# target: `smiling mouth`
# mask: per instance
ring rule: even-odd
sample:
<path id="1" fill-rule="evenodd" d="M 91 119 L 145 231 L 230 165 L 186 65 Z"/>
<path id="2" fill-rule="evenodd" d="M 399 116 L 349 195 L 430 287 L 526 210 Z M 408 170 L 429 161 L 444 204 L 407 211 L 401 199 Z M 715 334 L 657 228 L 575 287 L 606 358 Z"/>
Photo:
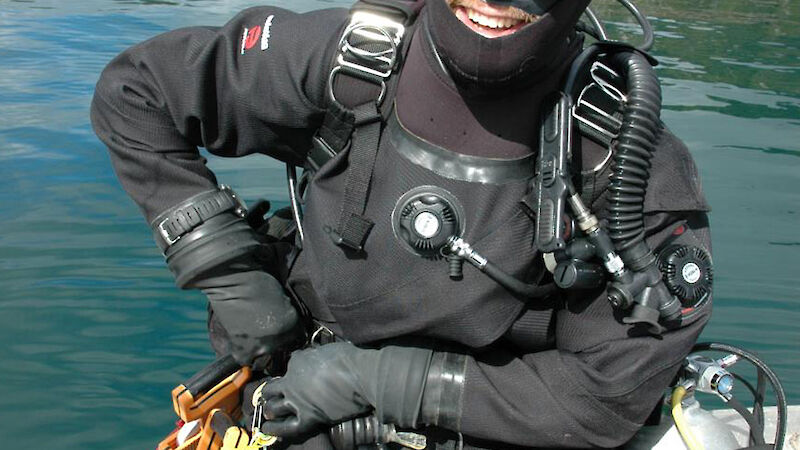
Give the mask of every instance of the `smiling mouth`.
<path id="1" fill-rule="evenodd" d="M 497 6 L 489 4 L 482 0 L 446 0 L 456 16 L 462 23 L 475 32 L 487 38 L 493 38 L 511 35 L 527 24 L 535 21 L 539 17 L 528 13 L 517 8 L 508 6 Z"/>

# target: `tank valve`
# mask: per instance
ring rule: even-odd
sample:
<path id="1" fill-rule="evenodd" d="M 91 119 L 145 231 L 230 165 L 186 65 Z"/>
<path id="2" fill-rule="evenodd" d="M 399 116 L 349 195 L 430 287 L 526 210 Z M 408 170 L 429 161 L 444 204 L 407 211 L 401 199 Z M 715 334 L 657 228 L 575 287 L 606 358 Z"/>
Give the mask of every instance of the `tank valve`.
<path id="1" fill-rule="evenodd" d="M 701 392 L 719 395 L 719 396 L 726 400 L 730 395 L 734 386 L 734 378 L 730 372 L 725 369 L 739 360 L 732 355 L 735 359 L 728 357 L 717 360 L 701 355 L 692 355 L 686 358 L 684 369 L 685 377 L 693 383 L 696 390 Z"/>

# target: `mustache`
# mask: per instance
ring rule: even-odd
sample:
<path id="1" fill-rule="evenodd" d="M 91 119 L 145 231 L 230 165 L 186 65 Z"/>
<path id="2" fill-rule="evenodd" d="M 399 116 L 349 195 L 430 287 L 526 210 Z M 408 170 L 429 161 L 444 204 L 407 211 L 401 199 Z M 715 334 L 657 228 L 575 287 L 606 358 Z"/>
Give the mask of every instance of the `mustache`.
<path id="1" fill-rule="evenodd" d="M 504 17 L 520 20 L 529 23 L 533 22 L 539 18 L 537 15 L 531 14 L 512 6 L 508 6 L 506 7 L 502 7 L 504 12 Z M 482 0 L 445 0 L 451 9 L 460 6 L 470 8 L 477 4 L 486 3 Z"/>

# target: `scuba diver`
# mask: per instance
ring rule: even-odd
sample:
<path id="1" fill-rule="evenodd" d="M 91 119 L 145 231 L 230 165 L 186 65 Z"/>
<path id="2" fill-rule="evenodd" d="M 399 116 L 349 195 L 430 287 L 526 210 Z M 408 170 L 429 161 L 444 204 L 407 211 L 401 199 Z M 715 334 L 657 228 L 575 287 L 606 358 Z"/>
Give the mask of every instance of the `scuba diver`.
<path id="1" fill-rule="evenodd" d="M 710 239 L 706 204 L 689 150 L 659 121 L 660 93 L 650 57 L 640 48 L 608 42 L 585 46 L 584 32 L 605 38 L 600 26 L 579 23 L 590 0 L 361 0 L 351 9 L 329 9 L 300 14 L 269 6 L 246 9 L 222 27 L 193 27 L 168 32 L 124 51 L 106 67 L 97 85 L 91 115 L 95 132 L 107 146 L 119 181 L 145 215 L 179 288 L 201 290 L 208 297 L 210 338 L 218 354 L 231 353 L 238 363 L 278 376 L 260 391 L 263 431 L 281 438 L 275 447 L 331 448 L 337 439 L 328 430 L 366 417 L 426 436 L 429 448 L 612 448 L 628 442 L 658 405 L 711 314 Z M 287 163 L 291 192 L 291 233 L 280 233 L 251 213 L 229 187 L 219 185 L 197 148 L 228 158 L 260 153 Z M 276 374 L 280 354 L 292 354 Z"/>

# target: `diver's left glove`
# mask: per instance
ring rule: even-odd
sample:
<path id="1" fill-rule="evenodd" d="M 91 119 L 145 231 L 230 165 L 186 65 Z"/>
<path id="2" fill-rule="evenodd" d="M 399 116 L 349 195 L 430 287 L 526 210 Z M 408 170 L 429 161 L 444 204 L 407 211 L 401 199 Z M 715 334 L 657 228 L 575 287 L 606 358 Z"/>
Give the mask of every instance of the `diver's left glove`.
<path id="1" fill-rule="evenodd" d="M 449 353 L 435 353 L 428 349 L 388 346 L 377 350 L 360 348 L 345 342 L 337 342 L 319 347 L 293 352 L 285 376 L 267 383 L 262 392 L 266 422 L 262 426 L 263 432 L 283 437 L 295 437 L 336 424 L 372 411 L 381 423 L 410 428 L 425 424 L 446 426 L 456 422 L 456 415 L 460 416 L 466 356 Z"/>
<path id="2" fill-rule="evenodd" d="M 230 351 L 238 363 L 260 370 L 271 353 L 291 346 L 303 338 L 304 333 L 299 314 L 276 279 L 264 270 L 262 262 L 255 256 L 261 245 L 254 232 L 244 219 L 246 208 L 233 191 L 224 186 L 198 194 L 160 214 L 152 223 L 155 239 L 164 253 L 168 265 L 175 277 L 177 286 L 184 289 L 201 289 L 207 296 L 214 313 L 228 334 Z"/>

